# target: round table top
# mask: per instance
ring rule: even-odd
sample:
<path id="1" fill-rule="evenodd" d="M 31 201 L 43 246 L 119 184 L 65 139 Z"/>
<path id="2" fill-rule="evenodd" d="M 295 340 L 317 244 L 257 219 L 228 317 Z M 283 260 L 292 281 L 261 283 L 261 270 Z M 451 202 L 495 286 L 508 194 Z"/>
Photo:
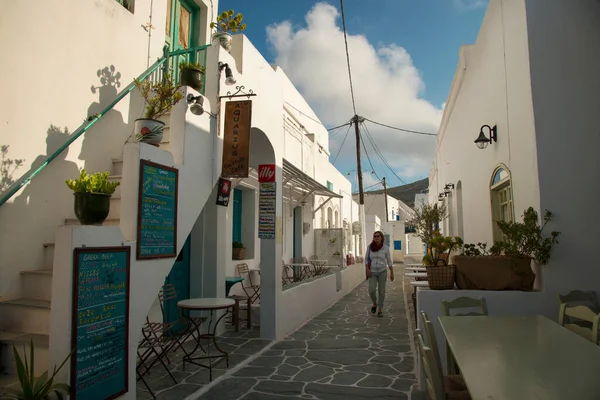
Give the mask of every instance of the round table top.
<path id="1" fill-rule="evenodd" d="M 235 305 L 235 301 L 231 299 L 225 298 L 194 298 L 192 299 L 182 300 L 177 303 L 177 306 L 181 308 L 195 310 L 214 310 L 223 309 L 231 307 Z"/>

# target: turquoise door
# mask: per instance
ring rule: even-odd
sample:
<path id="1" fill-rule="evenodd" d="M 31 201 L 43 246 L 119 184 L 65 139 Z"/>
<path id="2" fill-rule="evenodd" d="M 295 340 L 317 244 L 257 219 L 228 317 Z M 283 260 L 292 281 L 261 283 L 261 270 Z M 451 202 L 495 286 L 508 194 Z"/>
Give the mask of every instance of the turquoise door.
<path id="1" fill-rule="evenodd" d="M 180 318 L 180 312 L 177 306 L 177 300 L 189 299 L 190 295 L 190 238 L 189 236 L 181 251 L 178 256 L 170 273 L 165 280 L 165 284 L 171 284 L 175 286 L 177 294 L 177 299 L 166 300 L 164 306 L 165 318 L 165 322 L 169 322 L 178 321 Z M 185 328 L 181 326 L 176 329 L 176 331 Z"/>
<path id="2" fill-rule="evenodd" d="M 171 52 L 178 50 L 186 49 L 197 46 L 197 41 L 199 30 L 199 23 L 200 9 L 193 0 L 167 0 L 167 8 L 165 38 L 165 43 Z M 180 62 L 185 61 L 194 62 L 198 61 L 202 62 L 202 60 L 195 60 L 196 56 L 194 52 L 193 54 L 176 56 L 169 60 L 172 77 L 175 83 L 179 83 L 179 70 L 178 66 Z"/>

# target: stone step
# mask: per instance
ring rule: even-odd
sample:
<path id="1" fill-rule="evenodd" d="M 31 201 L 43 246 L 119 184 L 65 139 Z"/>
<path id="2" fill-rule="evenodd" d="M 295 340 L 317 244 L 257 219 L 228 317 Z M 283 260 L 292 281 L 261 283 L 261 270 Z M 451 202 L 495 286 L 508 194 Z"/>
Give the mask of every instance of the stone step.
<path id="1" fill-rule="evenodd" d="M 110 200 L 110 209 L 108 217 L 108 219 L 120 219 L 121 198 L 119 197 L 112 196 Z"/>
<path id="2" fill-rule="evenodd" d="M 0 315 L 3 315 L 0 319 L 0 330 L 7 330 L 45 335 L 49 334 L 50 320 L 50 301 L 44 300 L 25 298 L 17 298 L 19 299 L 5 300 L 0 301 Z"/>
<path id="3" fill-rule="evenodd" d="M 39 269 L 37 270 L 27 270 L 21 271 L 22 296 L 26 298 L 41 300 L 51 301 L 52 291 L 52 276 L 53 272 L 52 269 Z"/>
<path id="4" fill-rule="evenodd" d="M 49 336 L 42 334 L 35 334 L 20 332 L 4 331 L 0 331 L 0 366 L 4 374 L 12 375 L 17 373 L 14 356 L 13 345 L 19 354 L 23 363 L 25 353 L 29 364 L 31 362 L 30 355 L 30 343 L 33 342 L 34 348 L 34 375 L 39 376 L 49 369 Z M 11 379 L 7 377 L 5 384 L 6 385 L 11 383 Z"/>

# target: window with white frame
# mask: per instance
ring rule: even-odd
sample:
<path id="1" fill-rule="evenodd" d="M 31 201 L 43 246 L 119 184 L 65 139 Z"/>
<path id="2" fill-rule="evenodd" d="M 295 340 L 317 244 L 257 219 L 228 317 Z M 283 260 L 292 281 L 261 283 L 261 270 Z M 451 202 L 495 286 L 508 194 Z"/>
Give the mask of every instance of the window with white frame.
<path id="1" fill-rule="evenodd" d="M 493 240 L 497 241 L 502 239 L 502 233 L 497 225 L 497 221 L 505 221 L 510 222 L 514 221 L 514 214 L 511 179 L 510 171 L 506 167 L 503 166 L 496 168 L 493 174 L 490 186 L 490 192 L 492 208 Z"/>
<path id="2" fill-rule="evenodd" d="M 129 11 L 132 13 L 134 12 L 134 0 L 116 0 L 116 1 Z"/>

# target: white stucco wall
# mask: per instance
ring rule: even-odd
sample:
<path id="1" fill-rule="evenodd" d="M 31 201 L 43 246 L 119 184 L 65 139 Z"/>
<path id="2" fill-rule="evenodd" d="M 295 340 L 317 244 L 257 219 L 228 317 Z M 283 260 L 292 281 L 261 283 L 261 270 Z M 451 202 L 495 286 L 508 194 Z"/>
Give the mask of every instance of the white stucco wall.
<path id="1" fill-rule="evenodd" d="M 495 168 L 503 164 L 512 172 L 514 211 L 517 219 L 528 206 L 539 208 L 539 191 L 537 181 L 537 164 L 530 84 L 527 33 L 524 0 L 490 1 L 475 45 L 461 47 L 460 60 L 438 134 L 438 145 L 429 188 L 429 202 L 438 203 L 437 197 L 447 183 L 461 184 L 462 190 L 464 237 L 465 242 L 492 242 L 492 221 L 489 185 Z M 481 150 L 473 143 L 479 133 L 480 127 L 485 124 L 492 126 L 497 125 L 498 141 Z M 455 223 L 448 220 L 440 225 L 444 234 L 451 234 Z M 456 188 L 446 200 L 452 210 Z"/>

